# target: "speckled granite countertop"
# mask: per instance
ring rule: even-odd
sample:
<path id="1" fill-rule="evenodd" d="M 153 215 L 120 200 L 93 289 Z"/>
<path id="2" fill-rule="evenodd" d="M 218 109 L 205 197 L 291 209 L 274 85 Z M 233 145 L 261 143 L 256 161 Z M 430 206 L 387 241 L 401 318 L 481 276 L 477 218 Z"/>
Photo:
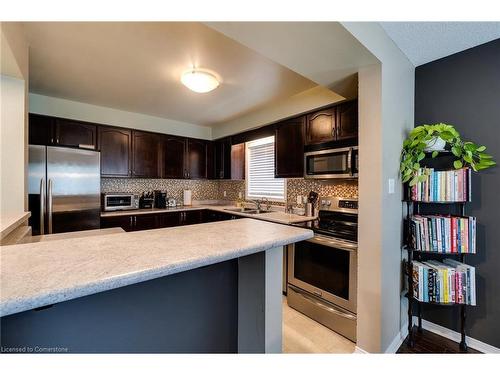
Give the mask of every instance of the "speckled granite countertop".
<path id="1" fill-rule="evenodd" d="M 207 204 L 205 205 L 182 206 L 174 208 L 158 209 L 160 208 L 145 209 L 118 211 L 102 212 L 101 217 L 125 216 L 130 215 L 152 214 L 156 213 L 175 212 L 191 210 L 200 210 L 207 209 L 224 213 L 266 221 L 274 222 L 284 224 L 290 224 L 314 220 L 318 217 L 305 216 L 294 214 L 285 213 L 284 211 L 276 211 L 259 214 L 250 214 L 242 212 L 230 211 L 226 209 L 236 209 L 235 205 L 213 205 Z"/>
<path id="2" fill-rule="evenodd" d="M 243 219 L 160 229 L 42 242 L 0 247 L 0 317 L 92 294 L 141 282 L 236 258 L 307 239 L 313 237 L 313 231 L 256 220 Z"/>

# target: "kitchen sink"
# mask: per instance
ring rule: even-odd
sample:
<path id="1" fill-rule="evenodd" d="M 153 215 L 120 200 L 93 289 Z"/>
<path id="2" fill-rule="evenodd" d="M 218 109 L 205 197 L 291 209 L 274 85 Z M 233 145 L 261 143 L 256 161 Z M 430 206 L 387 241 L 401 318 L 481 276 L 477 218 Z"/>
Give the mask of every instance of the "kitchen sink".
<path id="1" fill-rule="evenodd" d="M 247 213 L 251 211 L 256 211 L 256 209 L 254 208 L 227 208 L 224 210 L 235 212 L 243 212 Z"/>
<path id="2" fill-rule="evenodd" d="M 250 214 L 260 214 L 264 213 L 273 212 L 269 210 L 259 210 L 252 208 L 227 208 L 224 210 L 234 212 L 238 212 Z"/>

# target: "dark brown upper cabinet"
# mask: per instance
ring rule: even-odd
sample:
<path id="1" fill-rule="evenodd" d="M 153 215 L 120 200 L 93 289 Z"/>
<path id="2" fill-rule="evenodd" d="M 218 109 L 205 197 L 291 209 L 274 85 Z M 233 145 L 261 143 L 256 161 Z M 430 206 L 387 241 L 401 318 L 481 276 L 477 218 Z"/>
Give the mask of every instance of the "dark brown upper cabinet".
<path id="1" fill-rule="evenodd" d="M 336 107 L 326 109 L 307 115 L 306 126 L 306 143 L 308 145 L 332 141 L 336 139 Z"/>
<path id="2" fill-rule="evenodd" d="M 336 123 L 337 131 L 337 139 L 340 140 L 349 139 L 358 137 L 358 100 L 353 100 L 340 104 L 337 108 L 337 119 Z"/>
<path id="3" fill-rule="evenodd" d="M 276 124 L 275 137 L 275 177 L 280 178 L 303 177 L 304 173 L 304 134 L 305 116 L 288 120 Z"/>
<path id="4" fill-rule="evenodd" d="M 126 177 L 132 175 L 131 166 L 131 157 L 132 131 L 127 129 L 104 126 L 100 126 L 98 134 L 98 147 L 101 152 L 101 176 L 106 177 Z"/>
<path id="5" fill-rule="evenodd" d="M 207 142 L 203 140 L 195 139 L 187 139 L 186 148 L 187 172 L 186 178 L 195 179 L 207 179 Z"/>
<path id="6" fill-rule="evenodd" d="M 54 136 L 53 132 L 54 118 L 48 116 L 33 114 L 29 113 L 29 144 L 40 145 L 50 145 L 54 143 Z"/>
<path id="7" fill-rule="evenodd" d="M 56 118 L 55 123 L 55 145 L 77 147 L 95 150 L 97 145 L 97 125 L 74 120 Z"/>
<path id="8" fill-rule="evenodd" d="M 231 180 L 241 180 L 245 179 L 245 143 L 239 143 L 241 144 L 231 145 Z"/>
<path id="9" fill-rule="evenodd" d="M 184 138 L 172 136 L 164 136 L 163 141 L 163 155 L 162 160 L 163 170 L 162 177 L 164 178 L 181 179 L 186 178 L 187 174 L 185 163 L 185 154 L 186 142 Z"/>
<path id="10" fill-rule="evenodd" d="M 206 143 L 207 151 L 207 160 L 206 167 L 207 179 L 216 179 L 217 177 L 215 173 L 215 143 L 211 141 L 207 141 Z"/>
<path id="11" fill-rule="evenodd" d="M 221 139 L 214 142 L 215 166 L 215 178 L 220 179 L 231 179 L 231 140 L 228 136 L 227 138 Z"/>
<path id="12" fill-rule="evenodd" d="M 132 130 L 132 176 L 134 177 L 155 178 L 160 177 L 160 167 L 159 163 L 160 159 L 160 143 L 161 139 L 158 134 Z"/>

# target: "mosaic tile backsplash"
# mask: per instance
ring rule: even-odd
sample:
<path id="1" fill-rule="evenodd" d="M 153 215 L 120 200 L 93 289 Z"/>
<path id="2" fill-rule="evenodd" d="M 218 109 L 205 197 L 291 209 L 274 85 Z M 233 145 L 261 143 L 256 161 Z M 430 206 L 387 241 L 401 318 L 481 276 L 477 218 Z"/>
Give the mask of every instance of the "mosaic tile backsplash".
<path id="1" fill-rule="evenodd" d="M 144 191 L 158 190 L 167 191 L 167 195 L 178 200 L 182 200 L 183 196 L 183 190 L 192 190 L 192 200 L 228 200 L 233 201 L 237 199 L 240 191 L 244 197 L 245 191 L 245 181 L 221 180 L 195 180 L 173 179 L 133 179 L 101 178 L 101 193 L 120 192 L 141 193 Z M 297 196 L 305 196 L 311 191 L 316 191 L 320 196 L 338 196 L 348 198 L 358 198 L 358 188 L 357 181 L 340 181 L 336 180 L 328 181 L 308 180 L 300 178 L 287 179 L 286 186 L 287 192 L 287 203 L 299 207 L 303 207 L 303 205 L 296 205 Z M 284 205 L 284 202 L 271 202 L 276 205 Z M 224 190 L 226 194 L 224 197 Z"/>
<path id="2" fill-rule="evenodd" d="M 175 179 L 153 179 L 101 178 L 101 193 L 107 193 L 116 192 L 139 193 L 146 191 L 160 190 L 167 191 L 168 198 L 174 198 L 179 201 L 183 199 L 183 190 L 192 190 L 192 200 L 207 200 L 218 199 L 219 191 L 219 181 L 215 180 L 197 180 Z"/>

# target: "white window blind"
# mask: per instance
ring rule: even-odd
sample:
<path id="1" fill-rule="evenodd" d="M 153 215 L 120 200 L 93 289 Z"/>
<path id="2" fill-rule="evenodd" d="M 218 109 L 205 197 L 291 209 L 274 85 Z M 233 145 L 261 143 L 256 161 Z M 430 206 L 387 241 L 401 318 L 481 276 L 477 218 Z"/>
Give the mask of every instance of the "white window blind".
<path id="1" fill-rule="evenodd" d="M 269 200 L 282 201 L 285 197 L 285 180 L 281 178 L 274 178 L 274 160 L 275 156 L 274 149 L 274 136 L 246 143 L 246 149 L 247 163 L 246 194 L 247 198 L 253 199 L 262 198 L 268 198 Z"/>

